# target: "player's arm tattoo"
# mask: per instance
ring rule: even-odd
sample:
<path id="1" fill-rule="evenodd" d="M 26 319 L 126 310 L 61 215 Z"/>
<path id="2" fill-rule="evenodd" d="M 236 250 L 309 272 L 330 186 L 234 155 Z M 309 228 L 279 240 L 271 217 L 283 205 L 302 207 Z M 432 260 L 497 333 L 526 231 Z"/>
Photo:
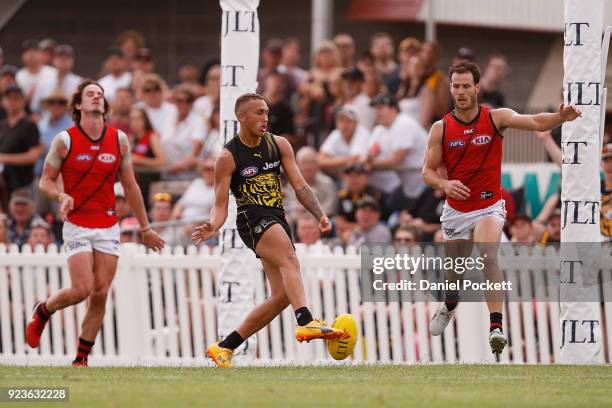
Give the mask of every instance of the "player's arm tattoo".
<path id="1" fill-rule="evenodd" d="M 306 184 L 305 186 L 295 191 L 296 196 L 300 203 L 310 212 L 315 216 L 317 220 L 321 220 L 321 219 L 325 214 L 321 206 L 319 201 L 314 193 L 310 187 Z"/>

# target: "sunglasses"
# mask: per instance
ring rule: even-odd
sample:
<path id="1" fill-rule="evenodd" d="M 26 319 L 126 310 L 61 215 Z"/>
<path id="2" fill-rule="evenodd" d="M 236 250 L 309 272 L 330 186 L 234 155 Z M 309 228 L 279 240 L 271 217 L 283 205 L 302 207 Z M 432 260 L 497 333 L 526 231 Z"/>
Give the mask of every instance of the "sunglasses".
<path id="1" fill-rule="evenodd" d="M 163 201 L 171 203 L 172 201 L 172 196 L 168 193 L 157 193 L 153 195 L 153 201 Z"/>

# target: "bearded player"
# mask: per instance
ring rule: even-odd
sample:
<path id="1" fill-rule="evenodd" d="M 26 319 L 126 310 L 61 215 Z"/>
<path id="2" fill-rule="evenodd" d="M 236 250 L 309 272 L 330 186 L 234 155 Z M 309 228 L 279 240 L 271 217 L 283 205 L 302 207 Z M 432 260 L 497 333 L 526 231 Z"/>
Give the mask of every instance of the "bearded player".
<path id="1" fill-rule="evenodd" d="M 36 305 L 33 316 L 26 329 L 26 340 L 30 347 L 38 347 L 41 335 L 48 320 L 54 312 L 89 299 L 88 307 L 82 325 L 77 354 L 73 366 L 87 366 L 89 355 L 104 318 L 107 295 L 116 272 L 119 252 L 119 229 L 115 206 L 114 185 L 117 175 L 124 188 L 126 198 L 140 224 L 143 243 L 150 248 L 161 251 L 165 242 L 150 228 L 140 189 L 135 179 L 130 158 L 129 142 L 125 133 L 106 125 L 109 104 L 104 97 L 104 91 L 98 83 L 86 80 L 78 88 L 72 99 L 71 108 L 75 126 L 58 134 L 52 142 L 45 164 L 39 187 L 42 193 L 60 203 L 60 212 L 64 221 L 63 236 L 72 286 L 62 289 Z"/>
<path id="2" fill-rule="evenodd" d="M 501 282 L 502 274 L 497 261 L 497 253 L 506 215 L 504 201 L 501 197 L 501 169 L 503 132 L 509 128 L 536 131 L 550 130 L 581 115 L 575 107 L 561 104 L 557 113 L 541 113 L 533 115 L 521 115 L 508 108 L 492 109 L 478 104 L 480 69 L 476 64 L 465 61 L 452 66 L 449 71 L 451 91 L 455 108 L 431 127 L 423 171 L 424 181 L 433 188 L 443 190 L 447 197 L 441 218 L 444 239 L 454 245 L 447 245 L 448 256 L 470 256 L 475 243 L 484 260 L 484 277 L 492 282 Z M 486 291 L 485 296 L 490 314 L 489 342 L 493 353 L 499 355 L 507 342 L 502 326 L 503 291 Z M 435 314 L 430 324 L 430 333 L 435 336 L 442 334 L 455 313 L 458 300 L 458 291 L 446 291 L 444 302 Z M 449 271 L 446 279 L 457 280 L 457 275 Z"/>
<path id="3" fill-rule="evenodd" d="M 196 245 L 208 239 L 221 228 L 227 218 L 229 194 L 230 189 L 236 199 L 238 210 L 236 224 L 241 239 L 260 259 L 271 289 L 271 296 L 252 310 L 235 330 L 222 340 L 208 347 L 207 354 L 219 367 L 227 368 L 232 367 L 233 351 L 249 337 L 267 325 L 290 304 L 294 310 L 297 322 L 296 339 L 301 342 L 316 339 L 332 339 L 346 337 L 344 331 L 328 327 L 324 322 L 313 319 L 306 303 L 305 292 L 300 272 L 300 265 L 293 246 L 290 229 L 284 215 L 280 177 L 282 167 L 301 204 L 314 215 L 319 222 L 319 228 L 322 233 L 330 232 L 331 226 L 316 196 L 303 178 L 295 160 L 293 149 L 287 140 L 266 131 L 269 110 L 264 98 L 257 94 L 249 93 L 238 97 L 235 106 L 235 113 L 240 123 L 240 132 L 225 145 L 215 164 L 215 203 L 209 220 L 196 228 L 192 236 Z M 243 271 L 250 274 L 255 271 Z"/>

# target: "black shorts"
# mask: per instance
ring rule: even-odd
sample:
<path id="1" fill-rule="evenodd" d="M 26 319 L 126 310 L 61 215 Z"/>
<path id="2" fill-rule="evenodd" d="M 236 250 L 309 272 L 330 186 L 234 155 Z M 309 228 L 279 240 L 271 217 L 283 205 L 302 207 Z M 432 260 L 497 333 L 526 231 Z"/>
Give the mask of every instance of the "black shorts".
<path id="1" fill-rule="evenodd" d="M 264 232 L 274 224 L 281 224 L 291 241 L 292 236 L 290 228 L 285 216 L 284 210 L 272 207 L 263 207 L 250 205 L 244 207 L 238 208 L 237 219 L 236 223 L 238 232 L 244 244 L 254 252 L 256 247 Z"/>

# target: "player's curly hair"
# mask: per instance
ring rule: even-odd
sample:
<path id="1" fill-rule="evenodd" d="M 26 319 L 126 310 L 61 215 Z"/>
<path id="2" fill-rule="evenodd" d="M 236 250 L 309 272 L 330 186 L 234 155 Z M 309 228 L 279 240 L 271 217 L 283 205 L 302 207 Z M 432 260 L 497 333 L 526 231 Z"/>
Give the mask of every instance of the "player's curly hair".
<path id="1" fill-rule="evenodd" d="M 82 103 L 82 95 L 85 88 L 90 85 L 95 85 L 99 87 L 104 94 L 104 89 L 99 83 L 95 81 L 90 79 L 86 79 L 80 83 L 76 91 L 72 96 L 70 104 L 70 109 L 72 118 L 75 123 L 80 123 L 81 115 L 81 110 L 76 107 Z M 110 104 L 104 96 L 104 120 L 106 121 L 110 115 Z"/>
<path id="2" fill-rule="evenodd" d="M 470 61 L 463 60 L 458 63 L 451 66 L 448 72 L 449 78 L 450 80 L 454 73 L 462 74 L 465 73 L 471 73 L 474 80 L 474 84 L 479 84 L 480 79 L 481 75 L 481 71 L 478 65 Z"/>

